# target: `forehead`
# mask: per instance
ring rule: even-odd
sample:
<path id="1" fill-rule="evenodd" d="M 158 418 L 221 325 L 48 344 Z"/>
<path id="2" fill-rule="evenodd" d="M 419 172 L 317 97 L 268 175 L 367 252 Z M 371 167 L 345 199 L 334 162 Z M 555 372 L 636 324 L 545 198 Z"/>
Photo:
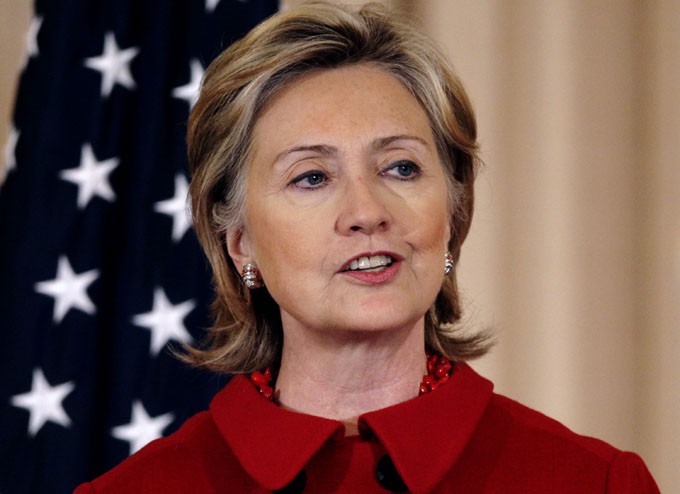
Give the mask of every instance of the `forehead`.
<path id="1" fill-rule="evenodd" d="M 297 78 L 277 93 L 262 111 L 255 124 L 253 141 L 255 153 L 261 155 L 265 148 L 283 148 L 296 145 L 322 143 L 334 145 L 392 135 L 413 134 L 432 144 L 433 138 L 428 117 L 420 104 L 397 78 L 388 72 L 373 65 L 359 64 L 324 70 L 318 70 Z"/>

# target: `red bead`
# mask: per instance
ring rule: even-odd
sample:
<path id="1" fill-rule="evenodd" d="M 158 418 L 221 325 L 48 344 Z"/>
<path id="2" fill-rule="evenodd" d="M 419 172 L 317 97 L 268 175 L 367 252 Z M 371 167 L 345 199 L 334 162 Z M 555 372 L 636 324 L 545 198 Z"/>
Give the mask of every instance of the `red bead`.
<path id="1" fill-rule="evenodd" d="M 260 392 L 265 398 L 269 400 L 273 400 L 274 394 L 274 389 L 269 386 L 265 385 L 260 388 Z"/>
<path id="2" fill-rule="evenodd" d="M 268 379 L 265 375 L 258 371 L 256 371 L 251 374 L 251 379 L 254 384 L 259 387 L 262 387 L 268 385 L 268 384 L 271 380 L 271 378 Z"/>
<path id="3" fill-rule="evenodd" d="M 436 389 L 448 381 L 451 375 L 452 365 L 450 361 L 446 358 L 428 354 L 426 364 L 428 374 L 423 376 L 423 379 L 419 387 L 419 395 L 423 395 Z M 270 384 L 274 380 L 271 371 L 268 367 L 264 372 L 255 371 L 250 376 L 250 380 L 257 388 L 262 396 L 271 401 L 275 400 L 275 393 L 274 389 Z"/>
<path id="4" fill-rule="evenodd" d="M 440 365 L 436 368 L 435 373 L 436 378 L 440 379 L 448 375 L 448 373 L 450 369 L 450 364 L 448 367 Z"/>

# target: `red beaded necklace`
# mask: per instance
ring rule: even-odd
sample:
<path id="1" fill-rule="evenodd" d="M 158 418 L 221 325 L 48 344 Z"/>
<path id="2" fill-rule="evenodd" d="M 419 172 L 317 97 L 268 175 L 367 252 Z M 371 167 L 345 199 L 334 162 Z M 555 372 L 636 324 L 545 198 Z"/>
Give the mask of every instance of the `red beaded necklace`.
<path id="1" fill-rule="evenodd" d="M 428 373 L 424 376 L 419 388 L 419 395 L 429 393 L 448 381 L 452 373 L 453 365 L 451 361 L 444 357 L 432 354 L 428 354 L 426 364 Z M 272 386 L 273 376 L 269 367 L 264 372 L 256 371 L 249 375 L 250 380 L 259 391 L 262 396 L 271 401 L 275 401 L 275 392 Z"/>

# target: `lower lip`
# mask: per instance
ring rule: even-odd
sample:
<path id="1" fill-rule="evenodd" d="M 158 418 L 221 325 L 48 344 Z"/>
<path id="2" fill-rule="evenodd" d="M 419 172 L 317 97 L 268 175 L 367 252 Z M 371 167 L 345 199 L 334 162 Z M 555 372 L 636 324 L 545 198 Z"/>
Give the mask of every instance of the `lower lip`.
<path id="1" fill-rule="evenodd" d="M 401 262 L 397 261 L 392 263 L 391 265 L 380 271 L 373 272 L 363 271 L 343 271 L 342 274 L 362 282 L 369 284 L 380 284 L 387 283 L 396 276 L 400 268 Z"/>

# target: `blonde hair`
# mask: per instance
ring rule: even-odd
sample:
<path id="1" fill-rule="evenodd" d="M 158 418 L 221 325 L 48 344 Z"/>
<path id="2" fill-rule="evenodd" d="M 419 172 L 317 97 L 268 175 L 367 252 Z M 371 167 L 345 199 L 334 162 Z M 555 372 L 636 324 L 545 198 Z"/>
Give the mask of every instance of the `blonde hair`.
<path id="1" fill-rule="evenodd" d="M 421 104 L 429 118 L 448 181 L 452 237 L 448 247 L 456 260 L 469 229 L 473 208 L 473 183 L 478 165 L 475 117 L 466 93 L 454 71 L 430 41 L 381 5 L 366 5 L 356 10 L 323 2 L 313 2 L 273 16 L 260 24 L 216 58 L 206 70 L 200 96 L 191 113 L 188 125 L 188 152 L 191 175 L 190 196 L 195 230 L 212 267 L 216 295 L 213 305 L 214 323 L 202 348 L 188 348 L 184 360 L 221 372 L 248 372 L 278 365 L 281 353 L 282 333 L 279 308 L 264 287 L 253 291 L 246 290 L 224 244 L 227 230 L 241 228 L 245 198 L 245 184 L 254 125 L 262 109 L 278 92 L 304 74 L 351 64 L 371 64 L 384 70 L 399 80 Z M 436 299 L 425 317 L 426 344 L 430 350 L 454 360 L 467 359 L 485 354 L 489 345 L 487 334 L 460 335 L 456 323 L 462 318 L 455 273 L 446 277 Z"/>

